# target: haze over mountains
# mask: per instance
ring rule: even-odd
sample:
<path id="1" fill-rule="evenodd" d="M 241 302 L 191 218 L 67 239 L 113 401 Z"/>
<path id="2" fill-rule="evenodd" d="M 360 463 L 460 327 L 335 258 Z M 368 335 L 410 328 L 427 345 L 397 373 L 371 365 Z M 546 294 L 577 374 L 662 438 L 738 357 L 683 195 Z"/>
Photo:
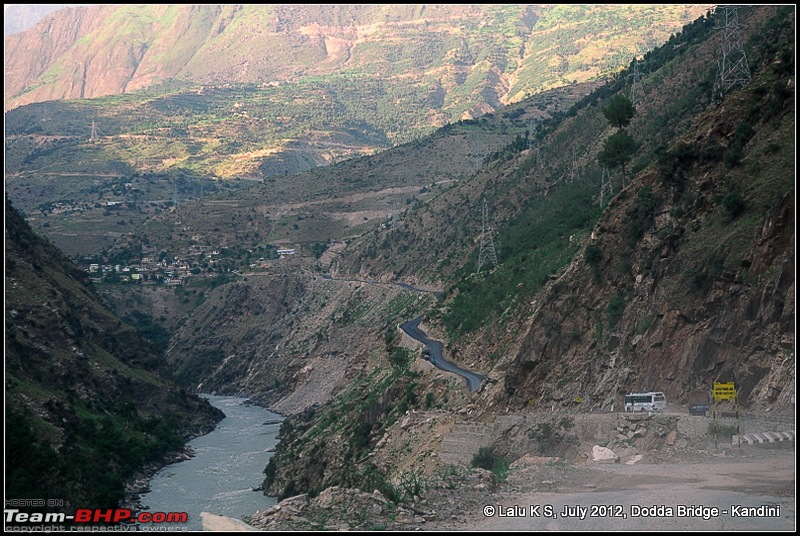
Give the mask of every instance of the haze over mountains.
<path id="1" fill-rule="evenodd" d="M 4 4 L 4 36 L 20 32 L 32 27 L 48 14 L 66 7 L 76 7 L 81 5 L 78 4 Z"/>

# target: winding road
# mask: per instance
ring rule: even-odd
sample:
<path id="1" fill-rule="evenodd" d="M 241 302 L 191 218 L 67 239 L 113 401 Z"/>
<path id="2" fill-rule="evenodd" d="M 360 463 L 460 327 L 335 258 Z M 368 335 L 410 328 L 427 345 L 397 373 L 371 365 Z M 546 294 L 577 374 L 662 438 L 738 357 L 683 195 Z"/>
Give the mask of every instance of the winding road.
<path id="1" fill-rule="evenodd" d="M 401 324 L 400 327 L 406 334 L 418 341 L 423 343 L 430 350 L 430 362 L 439 369 L 459 375 L 465 379 L 469 392 L 474 392 L 478 390 L 483 382 L 486 378 L 486 376 L 464 369 L 447 361 L 442 355 L 443 351 L 443 346 L 441 342 L 429 338 L 419 327 L 423 317 L 419 316 L 418 318 Z"/>
<path id="2" fill-rule="evenodd" d="M 459 375 L 465 379 L 469 391 L 474 392 L 478 390 L 483 382 L 487 377 L 483 375 L 464 369 L 444 359 L 443 354 L 443 346 L 441 342 L 429 338 L 419 327 L 423 317 L 421 316 L 415 319 L 401 324 L 400 328 L 409 336 L 422 343 L 429 349 L 430 355 L 429 361 L 439 369 Z M 329 280 L 362 283 L 373 285 L 394 285 L 410 291 L 433 294 L 437 300 L 441 299 L 441 292 L 418 288 L 405 283 L 383 283 L 374 281 L 355 279 L 335 278 L 328 274 L 319 275 L 323 280 Z"/>

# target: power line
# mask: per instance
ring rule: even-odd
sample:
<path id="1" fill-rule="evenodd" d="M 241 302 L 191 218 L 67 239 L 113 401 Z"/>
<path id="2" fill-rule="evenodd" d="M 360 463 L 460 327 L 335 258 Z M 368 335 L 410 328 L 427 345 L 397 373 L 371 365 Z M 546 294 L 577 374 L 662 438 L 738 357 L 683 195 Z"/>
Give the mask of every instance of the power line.
<path id="1" fill-rule="evenodd" d="M 603 166 L 601 177 L 601 181 L 600 196 L 599 202 L 601 209 L 604 205 L 605 197 L 607 194 L 609 200 L 613 195 L 613 185 L 611 179 L 611 174 L 607 166 Z"/>
<path id="2" fill-rule="evenodd" d="M 541 142 L 538 137 L 537 133 L 538 129 L 538 125 L 535 120 L 531 122 L 528 140 L 528 148 L 533 153 L 536 167 L 543 169 L 543 162 L 541 158 Z"/>
<path id="3" fill-rule="evenodd" d="M 480 247 L 479 252 L 478 267 L 477 271 L 479 272 L 487 258 L 491 261 L 495 268 L 497 268 L 498 264 L 495 247 L 492 234 L 492 229 L 489 222 L 488 209 L 488 205 L 484 197 L 482 208 L 482 228 L 480 238 Z"/>
<path id="4" fill-rule="evenodd" d="M 720 42 L 717 52 L 717 74 L 713 89 L 712 100 L 716 103 L 721 102 L 727 92 L 737 86 L 743 86 L 750 82 L 751 78 L 747 57 L 741 42 L 740 30 L 743 26 L 739 23 L 737 5 L 724 5 L 717 8 L 718 31 L 721 35 Z"/>
<path id="5" fill-rule="evenodd" d="M 571 182 L 575 180 L 580 179 L 580 168 L 578 164 L 577 156 L 575 148 L 573 148 L 572 153 L 572 162 L 570 172 L 569 181 Z"/>
<path id="6" fill-rule="evenodd" d="M 638 57 L 634 57 L 633 66 L 633 72 L 629 76 L 632 80 L 630 91 L 630 100 L 635 107 L 640 101 L 641 83 L 640 83 L 642 77 L 639 68 L 639 64 Z"/>

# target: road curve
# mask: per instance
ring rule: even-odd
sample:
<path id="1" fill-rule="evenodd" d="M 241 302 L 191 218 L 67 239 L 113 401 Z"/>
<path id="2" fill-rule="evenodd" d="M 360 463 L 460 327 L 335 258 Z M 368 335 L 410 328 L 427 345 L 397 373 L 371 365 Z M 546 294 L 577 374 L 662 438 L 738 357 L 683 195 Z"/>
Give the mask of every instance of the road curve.
<path id="1" fill-rule="evenodd" d="M 395 286 L 406 290 L 434 295 L 433 296 L 438 300 L 440 300 L 442 296 L 442 292 L 415 287 L 409 284 L 400 282 L 388 282 L 384 283 L 380 282 L 353 278 L 342 278 L 334 277 L 329 274 L 321 274 L 320 277 L 325 280 L 350 282 L 367 284 L 377 286 Z"/>
<path id="2" fill-rule="evenodd" d="M 423 317 L 421 316 L 413 320 L 401 324 L 400 328 L 407 334 L 416 340 L 423 343 L 430 350 L 430 362 L 439 369 L 459 375 L 465 379 L 469 392 L 476 392 L 487 377 L 456 366 L 443 358 L 443 346 L 441 342 L 429 338 L 419 327 Z M 392 282 L 388 283 L 350 278 L 336 278 L 328 274 L 321 274 L 320 277 L 325 280 L 361 283 L 380 286 L 397 286 L 406 290 L 431 294 L 439 301 L 442 296 L 441 292 L 418 288 L 408 284 Z"/>
<path id="3" fill-rule="evenodd" d="M 429 338 L 419 327 L 423 317 L 419 316 L 418 318 L 401 324 L 400 327 L 406 334 L 418 341 L 423 343 L 430 350 L 430 362 L 439 369 L 459 375 L 465 379 L 469 392 L 474 392 L 478 390 L 486 377 L 453 364 L 443 358 L 443 346 L 441 342 Z"/>

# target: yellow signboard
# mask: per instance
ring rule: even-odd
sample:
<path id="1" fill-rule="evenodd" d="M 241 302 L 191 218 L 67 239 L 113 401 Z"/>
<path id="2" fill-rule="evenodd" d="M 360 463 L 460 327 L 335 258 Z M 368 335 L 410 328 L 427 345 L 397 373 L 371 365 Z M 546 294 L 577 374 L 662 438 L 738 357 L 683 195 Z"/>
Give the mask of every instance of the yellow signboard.
<path id="1" fill-rule="evenodd" d="M 712 397 L 714 401 L 731 400 L 737 400 L 736 391 L 734 382 L 720 383 L 722 382 L 715 382 L 713 386 Z"/>

